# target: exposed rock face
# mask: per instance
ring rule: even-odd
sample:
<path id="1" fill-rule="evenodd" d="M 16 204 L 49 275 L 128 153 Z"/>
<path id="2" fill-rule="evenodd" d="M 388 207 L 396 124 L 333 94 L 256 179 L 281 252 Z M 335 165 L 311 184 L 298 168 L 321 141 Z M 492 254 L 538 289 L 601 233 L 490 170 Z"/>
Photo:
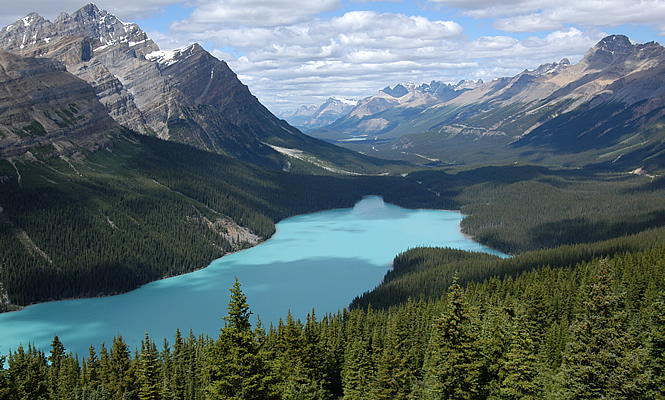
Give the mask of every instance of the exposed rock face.
<path id="1" fill-rule="evenodd" d="M 63 62 L 71 73 L 88 82 L 115 121 L 126 127 L 141 133 L 177 141 L 213 151 L 229 154 L 245 160 L 281 169 L 283 162 L 274 161 L 282 156 L 263 143 L 295 147 L 301 142 L 310 142 L 300 132 L 278 119 L 262 106 L 224 62 L 215 58 L 196 44 L 178 51 L 161 52 L 153 41 L 135 24 L 124 23 L 93 4 L 89 4 L 70 15 L 63 13 L 52 23 L 34 13 L 0 31 L 0 47 L 19 55 L 46 57 Z"/>
<path id="2" fill-rule="evenodd" d="M 26 58 L 0 50 L 0 158 L 8 158 L 22 155 L 29 151 L 39 150 L 42 155 L 55 156 L 75 153 L 82 148 L 93 149 L 110 145 L 109 132 L 122 129 L 108 115 L 104 106 L 100 103 L 91 87 L 84 81 L 67 72 L 63 63 L 43 58 Z"/>
<path id="3" fill-rule="evenodd" d="M 159 73 L 155 65 L 141 61 L 142 56 L 159 49 L 136 24 L 126 24 L 90 3 L 72 14 L 61 13 L 55 21 L 51 22 L 34 13 L 0 30 L 0 47 L 23 56 L 37 56 L 50 58 L 63 62 L 69 71 L 91 84 L 101 101 L 108 109 L 110 115 L 122 125 L 140 132 L 153 132 L 165 134 L 163 128 L 156 122 L 152 128 L 147 122 L 143 113 L 137 106 L 131 92 L 133 79 L 122 79 L 133 73 L 141 73 L 143 83 L 147 83 L 151 67 L 154 72 L 153 77 L 159 77 Z M 163 82 L 153 82 L 158 90 L 164 86 Z"/>
<path id="4" fill-rule="evenodd" d="M 380 114 L 392 109 L 408 110 L 407 113 L 412 114 L 455 98 L 465 92 L 480 85 L 482 81 L 475 82 L 464 80 L 455 85 L 434 81 L 429 84 L 416 85 L 411 83 L 399 84 L 394 87 L 387 87 L 381 90 L 377 94 L 358 101 L 356 105 L 343 116 L 327 127 L 323 127 L 324 132 L 330 130 L 343 131 L 345 135 L 356 136 L 383 135 L 389 132 L 401 122 Z M 310 133 L 316 137 L 326 137 L 327 135 L 315 130 Z"/>
<path id="5" fill-rule="evenodd" d="M 665 115 L 665 49 L 657 43 L 632 44 L 626 36 L 613 35 L 605 38 L 592 48 L 579 63 L 572 65 L 567 59 L 542 65 L 534 70 L 526 70 L 516 76 L 496 79 L 486 83 L 464 81 L 455 86 L 438 83 L 418 86 L 401 85 L 384 89 L 374 96 L 363 100 L 345 117 L 311 135 L 340 138 L 347 134 L 367 136 L 386 141 L 399 139 L 384 149 L 419 151 L 441 150 L 445 147 L 492 154 L 499 148 L 506 148 L 510 158 L 535 152 L 519 149 L 531 146 L 562 154 L 592 151 L 621 154 L 640 143 L 648 143 L 654 136 L 634 134 L 647 130 L 651 126 L 658 130 Z M 422 133 L 427 139 L 419 140 L 424 146 L 419 148 L 414 139 L 402 135 Z M 345 143 L 349 147 L 365 150 L 362 143 Z M 382 150 L 381 143 L 372 143 L 374 150 Z M 456 153 L 451 150 L 447 153 L 455 161 Z M 622 145 L 632 132 L 634 138 Z"/>
<path id="6" fill-rule="evenodd" d="M 342 117 L 347 115 L 357 104 L 358 101 L 331 97 L 322 104 L 318 106 L 303 106 L 294 112 L 286 113 L 282 115 L 289 123 L 297 127 L 305 132 L 309 132 L 316 129 L 330 124 Z"/>

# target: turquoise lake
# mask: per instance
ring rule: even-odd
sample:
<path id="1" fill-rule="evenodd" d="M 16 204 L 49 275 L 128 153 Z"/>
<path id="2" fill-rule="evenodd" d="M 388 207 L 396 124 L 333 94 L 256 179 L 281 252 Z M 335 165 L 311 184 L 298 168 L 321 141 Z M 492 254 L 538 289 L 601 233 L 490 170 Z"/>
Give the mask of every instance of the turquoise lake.
<path id="1" fill-rule="evenodd" d="M 434 210 L 409 210 L 385 203 L 380 197 L 366 197 L 352 208 L 332 210 L 285 219 L 277 225 L 277 233 L 269 240 L 253 248 L 218 259 L 205 268 L 189 274 L 153 282 L 129 293 L 109 297 L 52 302 L 30 306 L 19 312 L 0 314 L 0 355 L 30 342 L 48 354 L 53 336 L 58 335 L 68 351 L 86 357 L 91 343 L 97 350 L 104 341 L 109 348 L 113 337 L 120 333 L 132 350 L 139 346 L 146 330 L 159 346 L 165 337 L 172 343 L 177 327 L 186 336 L 191 329 L 195 335 L 202 333 L 215 337 L 219 334 L 229 299 L 229 290 L 238 276 L 254 317 L 258 315 L 265 326 L 285 318 L 289 310 L 295 318 L 305 319 L 314 307 L 317 317 L 344 308 L 357 296 L 379 285 L 395 256 L 401 252 L 419 246 L 442 246 L 503 255 L 463 237 L 459 229 L 462 216 L 458 212 Z"/>

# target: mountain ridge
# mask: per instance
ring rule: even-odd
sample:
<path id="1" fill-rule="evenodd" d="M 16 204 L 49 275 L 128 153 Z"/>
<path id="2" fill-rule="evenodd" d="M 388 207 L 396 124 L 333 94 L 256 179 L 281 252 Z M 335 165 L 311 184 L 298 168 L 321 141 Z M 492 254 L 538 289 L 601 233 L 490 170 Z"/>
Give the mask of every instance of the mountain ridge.
<path id="1" fill-rule="evenodd" d="M 110 146 L 110 133 L 120 132 L 124 129 L 110 117 L 92 89 L 86 82 L 68 73 L 62 63 L 44 58 L 25 58 L 0 49 L 0 158 L 6 158 L 20 156 L 33 149 L 59 156 L 80 153 L 82 149 L 93 150 Z"/>
<path id="2" fill-rule="evenodd" d="M 24 57 L 50 58 L 63 63 L 69 72 L 89 83 L 110 115 L 118 124 L 143 134 L 190 145 L 206 150 L 224 154 L 271 169 L 290 169 L 295 160 L 275 150 L 274 146 L 302 151 L 325 164 L 353 164 L 353 168 L 374 173 L 385 172 L 385 162 L 368 158 L 307 136 L 273 115 L 250 91 L 224 61 L 217 59 L 197 44 L 171 52 L 168 61 L 158 47 L 137 24 L 123 22 L 90 2 L 72 14 L 62 13 L 52 22 L 34 13 L 0 30 L 0 48 Z M 310 164 L 306 169 L 324 171 Z"/>
<path id="3" fill-rule="evenodd" d="M 629 155 L 635 164 L 642 158 L 651 158 L 654 168 L 662 165 L 652 160 L 655 153 L 647 151 L 647 145 L 635 146 L 637 140 L 622 147 L 621 142 L 630 139 L 629 132 L 618 133 L 623 125 L 633 125 L 632 129 L 653 147 L 664 149 L 659 134 L 651 135 L 645 131 L 659 129 L 664 113 L 665 80 L 662 76 L 665 69 L 665 49 L 657 43 L 634 44 L 624 35 L 610 35 L 600 41 L 576 64 L 571 64 L 568 59 L 542 65 L 533 70 L 526 70 L 513 77 L 497 78 L 489 82 L 480 82 L 474 87 L 448 94 L 449 98 L 438 98 L 423 90 L 410 92 L 412 97 L 399 87 L 397 92 L 381 90 L 377 95 L 360 101 L 358 106 L 346 116 L 310 134 L 357 150 L 387 157 L 399 158 L 408 153 L 426 154 L 430 158 L 441 158 L 445 163 L 475 162 L 492 157 L 497 161 L 521 158 L 537 162 L 544 161 L 551 165 L 581 165 L 590 158 L 564 155 L 566 146 L 572 139 L 569 134 L 558 135 L 554 121 L 575 116 L 567 125 L 567 129 L 576 131 L 577 136 L 585 136 L 586 142 L 577 151 L 605 163 L 612 153 Z M 603 145 L 602 132 L 589 133 L 589 128 L 574 128 L 571 123 L 584 125 L 584 120 L 594 117 L 597 125 L 617 134 Z M 608 114 L 588 114 L 600 106 L 604 106 Z M 623 120 L 612 119 L 612 115 L 628 109 Z M 346 141 L 351 137 L 365 137 L 373 141 Z M 398 98 L 391 95 L 396 93 L 402 96 Z"/>

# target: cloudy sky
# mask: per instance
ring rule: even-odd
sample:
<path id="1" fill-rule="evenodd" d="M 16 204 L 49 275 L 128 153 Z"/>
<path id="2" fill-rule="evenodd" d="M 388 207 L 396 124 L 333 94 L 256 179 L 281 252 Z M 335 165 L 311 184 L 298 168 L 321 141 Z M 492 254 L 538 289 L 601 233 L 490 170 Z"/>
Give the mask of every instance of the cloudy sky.
<path id="1" fill-rule="evenodd" d="M 575 64 L 587 50 L 608 34 L 625 34 L 637 43 L 652 41 L 662 42 L 665 31 L 665 0 L 313 0 L 96 0 L 96 4 L 124 21 L 138 23 L 163 50 L 178 48 L 197 42 L 220 59 L 224 59 L 257 97 L 275 113 L 296 108 L 301 105 L 320 104 L 331 96 L 359 99 L 375 94 L 379 89 L 399 83 L 428 83 L 433 80 L 455 83 L 463 79 L 488 81 L 497 77 L 512 76 L 525 69 L 533 69 L 543 63 L 559 61 L 565 57 Z M 53 21 L 61 11 L 71 13 L 83 5 L 83 1 L 1 0 L 0 26 L 6 26 L 33 11 Z"/>

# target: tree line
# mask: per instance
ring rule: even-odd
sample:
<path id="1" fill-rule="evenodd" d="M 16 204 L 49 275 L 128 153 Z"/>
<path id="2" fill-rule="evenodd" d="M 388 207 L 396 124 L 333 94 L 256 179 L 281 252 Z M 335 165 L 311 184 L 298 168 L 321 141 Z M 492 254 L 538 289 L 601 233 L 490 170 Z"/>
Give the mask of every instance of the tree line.
<path id="1" fill-rule="evenodd" d="M 240 237 L 228 237 L 205 222 L 229 218 L 264 240 L 275 232 L 275 223 L 289 216 L 332 208 L 350 207 L 364 195 L 373 194 L 419 199 L 428 194 L 413 182 L 399 177 L 345 177 L 304 175 L 268 170 L 224 156 L 145 136 L 118 137 L 110 151 L 97 151 L 82 159 L 46 159 L 34 161 L 0 161 L 0 193 L 0 282 L 2 289 L 0 311 L 54 299 L 98 296 L 126 292 L 150 281 L 203 268 L 216 258 L 251 246 Z M 20 183 L 14 165 L 20 170 Z"/>
<path id="2" fill-rule="evenodd" d="M 147 334 L 138 349 L 129 349 L 120 335 L 109 346 L 91 347 L 87 355 L 72 355 L 55 336 L 49 354 L 28 344 L 10 353 L 0 374 L 0 399 L 121 399 L 453 399 L 665 399 L 665 245 L 656 245 L 641 251 L 627 251 L 557 268 L 542 266 L 513 275 L 493 275 L 461 285 L 455 276 L 438 298 L 415 298 L 381 310 L 370 307 L 345 310 L 319 317 L 313 311 L 303 322 L 288 315 L 273 326 L 264 327 L 258 317 L 253 324 L 249 304 L 238 281 L 232 286 L 226 314 L 218 337 L 175 334 L 172 345 L 165 339 L 158 344 Z"/>

